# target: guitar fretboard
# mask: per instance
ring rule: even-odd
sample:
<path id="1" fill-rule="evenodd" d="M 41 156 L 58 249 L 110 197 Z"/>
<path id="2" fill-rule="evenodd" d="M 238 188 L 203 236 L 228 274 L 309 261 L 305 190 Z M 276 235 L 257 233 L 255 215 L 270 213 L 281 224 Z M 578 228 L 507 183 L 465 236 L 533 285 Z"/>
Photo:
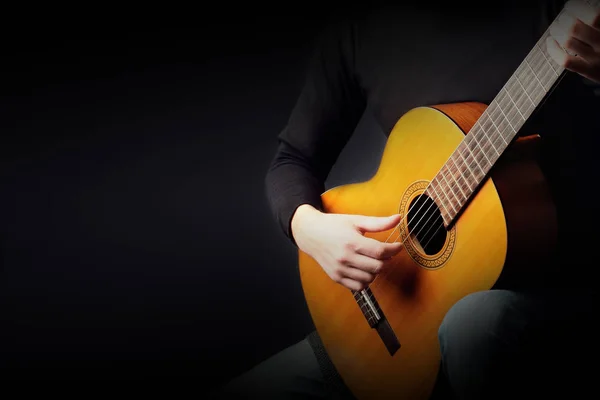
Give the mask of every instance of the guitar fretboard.
<path id="1" fill-rule="evenodd" d="M 520 129 L 557 82 L 565 70 L 548 55 L 546 40 L 550 35 L 551 28 L 565 12 L 564 8 L 548 28 L 503 87 L 431 182 L 426 192 L 439 206 L 445 225 L 451 224 L 462 208 L 481 184 L 497 161 L 518 134 Z M 598 0 L 587 4 L 597 6 Z"/>
<path id="2" fill-rule="evenodd" d="M 550 34 L 550 30 L 564 12 L 564 8 L 548 28 L 468 133 L 427 187 L 426 193 L 438 204 L 446 227 L 451 223 L 486 177 L 493 166 L 517 135 L 520 129 L 557 82 L 565 69 L 556 63 L 547 52 L 546 40 Z M 379 326 L 384 317 L 372 291 L 368 288 L 359 291 L 352 291 L 355 299 L 371 327 Z M 585 2 L 597 9 L 600 4 L 600 0 Z"/>

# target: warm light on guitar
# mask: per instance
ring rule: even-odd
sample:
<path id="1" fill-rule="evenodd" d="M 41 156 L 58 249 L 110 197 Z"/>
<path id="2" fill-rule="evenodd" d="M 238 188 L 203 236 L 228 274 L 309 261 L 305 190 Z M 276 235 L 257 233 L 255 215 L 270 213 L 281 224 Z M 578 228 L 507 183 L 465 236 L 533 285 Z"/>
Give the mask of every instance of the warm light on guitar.
<path id="1" fill-rule="evenodd" d="M 312 318 L 332 361 L 346 384 L 358 399 L 397 398 L 416 400 L 428 398 L 436 380 L 440 358 L 437 331 L 444 316 L 455 302 L 470 293 L 495 287 L 521 285 L 544 275 L 543 265 L 556 241 L 556 218 L 554 205 L 542 174 L 536 163 L 537 136 L 519 138 L 520 129 L 567 70 L 548 53 L 547 39 L 550 35 L 550 29 L 539 40 L 490 104 L 470 102 L 416 108 L 408 112 L 397 122 L 388 139 L 376 174 L 368 181 L 335 187 L 322 194 L 324 212 L 376 216 L 401 215 L 399 225 L 386 231 L 364 234 L 383 242 L 402 242 L 402 249 L 393 259 L 391 268 L 386 268 L 365 290 L 353 291 L 333 281 L 313 258 L 300 250 L 299 261 L 303 289 Z"/>

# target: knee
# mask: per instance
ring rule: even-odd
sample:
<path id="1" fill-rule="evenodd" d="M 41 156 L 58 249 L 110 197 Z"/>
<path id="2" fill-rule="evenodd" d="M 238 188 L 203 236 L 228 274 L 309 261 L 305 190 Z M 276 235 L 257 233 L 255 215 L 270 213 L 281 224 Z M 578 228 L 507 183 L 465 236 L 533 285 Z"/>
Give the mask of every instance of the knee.
<path id="1" fill-rule="evenodd" d="M 442 368 L 453 390 L 464 398 L 478 398 L 489 396 L 489 388 L 494 387 L 497 393 L 500 393 L 502 375 L 511 359 L 511 354 L 518 346 L 517 342 L 527 322 L 522 311 L 519 295 L 512 292 L 495 290 L 473 293 L 460 300 L 448 311 L 439 328 L 438 335 L 442 360 Z"/>
<path id="2" fill-rule="evenodd" d="M 525 319 L 520 316 L 515 305 L 519 297 L 516 293 L 508 291 L 491 290 L 469 294 L 460 300 L 448 311 L 441 324 L 438 331 L 438 337 L 443 356 L 447 356 L 457 351 L 461 353 L 463 357 L 467 354 L 481 351 L 493 342 L 500 342 L 507 344 L 517 336 L 517 331 L 525 325 Z"/>
<path id="3" fill-rule="evenodd" d="M 267 400 L 293 398 L 303 395 L 309 397 L 322 397 L 328 390 L 322 376 L 318 361 L 309 342 L 305 339 L 285 349 L 256 365 L 252 368 L 231 380 L 219 390 L 218 396 L 214 399 L 239 399 L 258 398 Z"/>

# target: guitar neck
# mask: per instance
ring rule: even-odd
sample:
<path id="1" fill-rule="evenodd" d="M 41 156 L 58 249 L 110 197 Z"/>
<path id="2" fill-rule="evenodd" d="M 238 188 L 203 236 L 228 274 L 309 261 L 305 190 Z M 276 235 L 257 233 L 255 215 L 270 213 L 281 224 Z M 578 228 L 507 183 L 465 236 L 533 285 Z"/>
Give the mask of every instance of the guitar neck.
<path id="1" fill-rule="evenodd" d="M 551 29 L 565 11 L 564 7 L 524 59 L 471 129 L 428 186 L 426 193 L 438 203 L 446 226 L 450 225 L 488 175 L 492 168 L 518 134 L 521 128 L 561 78 L 565 70 L 561 65 L 557 64 L 547 52 L 546 41 L 550 34 Z M 596 7 L 599 0 L 586 2 Z"/>

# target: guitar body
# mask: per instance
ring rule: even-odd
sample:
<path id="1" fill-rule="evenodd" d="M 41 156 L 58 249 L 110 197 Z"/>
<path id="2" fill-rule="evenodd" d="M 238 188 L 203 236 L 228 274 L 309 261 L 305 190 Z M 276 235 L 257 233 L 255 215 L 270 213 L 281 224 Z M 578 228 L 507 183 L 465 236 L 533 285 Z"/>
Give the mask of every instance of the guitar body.
<path id="1" fill-rule="evenodd" d="M 400 343 L 400 348 L 391 356 L 376 330 L 370 327 L 351 291 L 334 282 L 310 256 L 300 251 L 299 260 L 301 280 L 309 311 L 329 356 L 345 383 L 358 399 L 390 398 L 416 400 L 429 398 L 438 373 L 440 354 L 437 336 L 438 329 L 447 311 L 461 298 L 471 293 L 496 287 L 534 282 L 543 276 L 541 269 L 556 236 L 556 220 L 553 204 L 541 173 L 535 162 L 535 140 L 515 140 L 446 233 L 446 240 L 437 254 L 425 254 L 408 239 L 388 272 L 378 276 L 370 288 Z M 415 108 L 399 119 L 388 139 L 376 174 L 368 181 L 340 186 L 329 190 L 322 195 L 325 212 L 381 216 L 387 216 L 398 212 L 406 216 L 410 202 L 438 172 L 487 106 L 479 103 L 458 103 L 447 105 Z M 391 230 L 368 235 L 382 241 L 399 240 Z"/>

